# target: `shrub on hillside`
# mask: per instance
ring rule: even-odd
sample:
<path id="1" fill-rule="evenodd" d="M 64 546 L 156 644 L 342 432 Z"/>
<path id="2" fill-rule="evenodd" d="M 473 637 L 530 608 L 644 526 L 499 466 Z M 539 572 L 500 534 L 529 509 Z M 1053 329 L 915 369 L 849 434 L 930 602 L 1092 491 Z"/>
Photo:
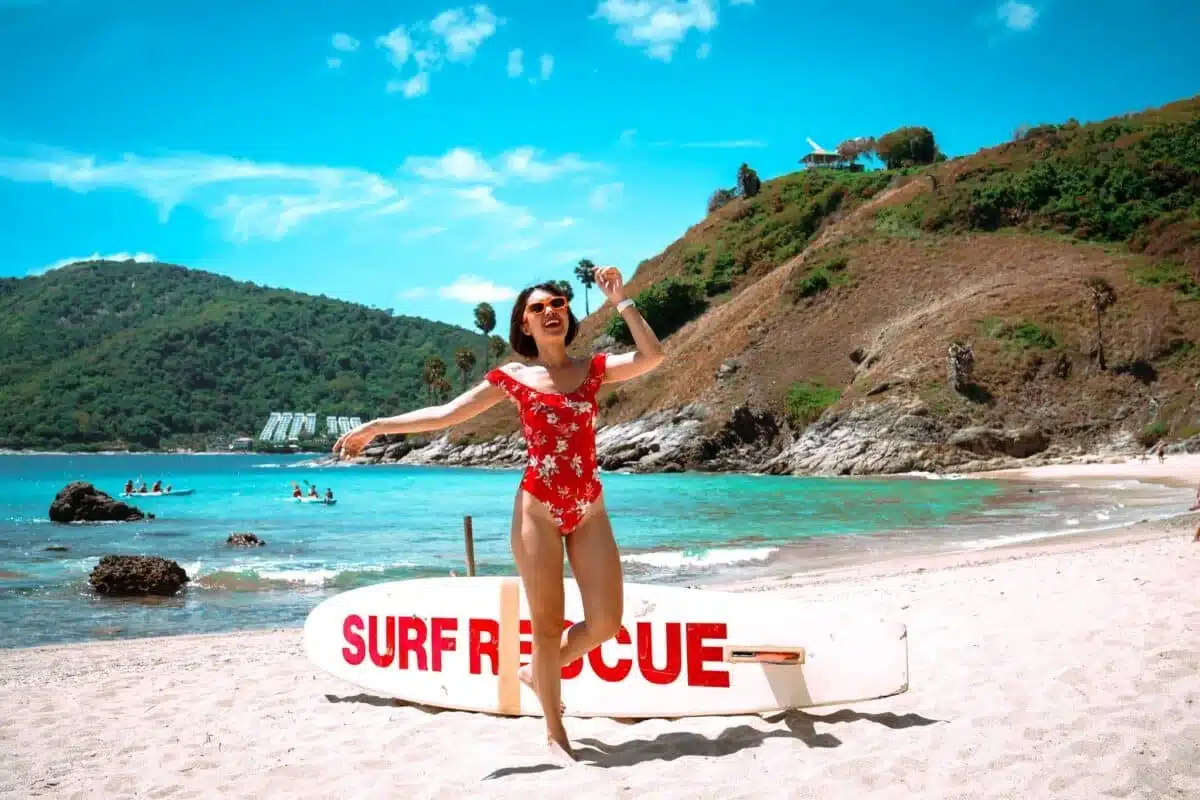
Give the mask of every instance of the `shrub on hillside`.
<path id="1" fill-rule="evenodd" d="M 739 168 L 737 175 L 737 190 L 740 195 L 745 198 L 752 198 L 760 193 L 761 186 L 761 182 L 756 172 L 744 162 Z"/>
<path id="2" fill-rule="evenodd" d="M 905 208 L 907 219 L 925 230 L 992 230 L 1013 226 L 1044 228 L 1090 240 L 1123 241 L 1155 258 L 1174 258 L 1190 268 L 1200 264 L 1200 97 L 1164 109 L 1088 125 L 1045 125 L 1030 129 L 1019 140 L 966 159 L 954 179 L 932 194 L 916 199 Z"/>
<path id="3" fill-rule="evenodd" d="M 703 290 L 696 282 L 671 277 L 650 286 L 640 292 L 635 298 L 639 311 L 659 338 L 665 338 L 699 315 L 707 306 Z M 632 334 L 621 315 L 613 315 L 606 328 L 606 332 L 619 342 L 628 345 L 633 344 Z"/>
<path id="4" fill-rule="evenodd" d="M 927 128 L 920 126 L 905 126 L 879 137 L 874 143 L 874 151 L 889 170 L 912 165 L 925 165 L 933 163 L 939 156 L 933 132 Z"/>
<path id="5" fill-rule="evenodd" d="M 840 399 L 841 393 L 839 389 L 825 386 L 820 381 L 802 381 L 793 384 L 790 388 L 786 402 L 789 418 L 793 427 L 804 427 L 819 418 L 822 413 Z"/>

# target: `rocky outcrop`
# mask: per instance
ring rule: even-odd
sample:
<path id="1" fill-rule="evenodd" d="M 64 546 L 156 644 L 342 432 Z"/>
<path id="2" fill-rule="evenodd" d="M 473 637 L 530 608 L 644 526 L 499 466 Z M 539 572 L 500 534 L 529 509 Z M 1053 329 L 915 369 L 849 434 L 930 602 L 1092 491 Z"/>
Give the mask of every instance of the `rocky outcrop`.
<path id="1" fill-rule="evenodd" d="M 1006 428 L 972 427 L 959 429 L 933 414 L 921 399 L 890 396 L 875 402 L 862 402 L 847 409 L 828 412 L 797 436 L 769 411 L 740 405 L 716 432 L 706 432 L 709 411 L 698 404 L 652 413 L 636 420 L 607 426 L 597 430 L 597 459 L 602 470 L 634 472 L 763 472 L 777 474 L 860 475 L 993 469 L 1020 465 L 1033 456 L 1052 457 L 1050 437 L 1035 427 Z M 399 443 L 382 443 L 371 457 L 364 456 L 360 461 L 520 468 L 525 462 L 525 444 L 520 432 L 486 441 L 454 444 L 446 436 L 422 445 L 409 443 L 397 459 L 388 455 Z"/>
<path id="2" fill-rule="evenodd" d="M 984 457 L 994 457 L 1000 455 L 1006 455 L 1014 458 L 1023 459 L 1044 451 L 1049 444 L 1048 438 L 1037 428 L 1030 426 L 1014 430 L 1009 430 L 981 427 L 971 427 L 958 430 L 950 438 L 947 444 Z"/>
<path id="3" fill-rule="evenodd" d="M 185 571 L 174 561 L 155 556 L 105 555 L 89 574 L 89 583 L 97 593 L 113 596 L 143 596 L 147 595 L 168 596 L 175 594 L 190 580 Z"/>
<path id="4" fill-rule="evenodd" d="M 779 473 L 831 475 L 858 475 L 988 469 L 1013 466 L 1015 462 L 1046 451 L 1050 443 L 1045 434 L 1035 428 L 999 429 L 978 427 L 958 430 L 933 415 L 922 400 L 911 398 L 859 404 L 839 412 L 830 412 L 811 425 L 767 465 L 767 471 Z"/>
<path id="5" fill-rule="evenodd" d="M 1165 452 L 1169 454 L 1189 454 L 1200 453 L 1200 435 L 1197 435 L 1168 446 Z"/>
<path id="6" fill-rule="evenodd" d="M 973 371 L 975 361 L 973 349 L 969 343 L 965 344 L 953 341 L 948 348 L 948 361 L 947 365 L 948 383 L 952 391 L 962 393 L 972 381 Z"/>
<path id="7" fill-rule="evenodd" d="M 226 544 L 231 546 L 244 547 L 258 547 L 265 546 L 266 542 L 253 533 L 245 532 L 236 532 L 227 537 Z"/>
<path id="8" fill-rule="evenodd" d="M 51 521 L 61 523 L 107 521 L 138 521 L 148 518 L 153 519 L 154 514 L 146 514 L 135 507 L 114 499 L 88 482 L 77 481 L 69 484 L 59 491 L 49 507 L 49 517 Z"/>

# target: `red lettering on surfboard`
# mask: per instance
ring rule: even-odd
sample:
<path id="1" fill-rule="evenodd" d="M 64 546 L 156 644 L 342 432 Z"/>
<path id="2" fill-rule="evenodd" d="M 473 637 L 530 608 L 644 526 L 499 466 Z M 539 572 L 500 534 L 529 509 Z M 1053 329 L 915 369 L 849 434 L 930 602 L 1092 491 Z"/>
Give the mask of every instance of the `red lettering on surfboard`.
<path id="1" fill-rule="evenodd" d="M 604 662 L 601 647 L 596 647 L 588 653 L 588 660 L 593 672 L 603 681 L 617 683 L 623 681 L 630 673 L 633 663 L 632 659 L 625 657 L 619 658 L 615 666 L 610 666 Z M 631 638 L 625 626 L 621 626 L 615 637 L 616 643 L 627 645 L 631 644 Z"/>
<path id="2" fill-rule="evenodd" d="M 342 649 L 343 659 L 352 666 L 358 666 L 365 658 L 365 645 L 361 633 L 364 624 L 360 615 L 350 613 L 343 622 L 343 638 L 349 646 Z"/>
<path id="3" fill-rule="evenodd" d="M 606 682 L 619 683 L 628 679 L 636 663 L 638 674 L 654 685 L 670 685 L 683 676 L 689 687 L 727 688 L 730 684 L 729 671 L 707 668 L 721 662 L 722 648 L 712 643 L 727 639 L 727 625 L 719 622 L 657 623 L 638 621 L 634 635 L 623 625 L 614 637 L 618 645 L 635 645 L 633 654 L 619 656 L 613 664 L 605 662 L 600 645 L 561 668 L 562 680 L 579 678 L 586 663 L 596 677 Z M 363 664 L 368 655 L 375 666 L 385 668 L 395 660 L 397 669 L 441 672 L 443 668 L 443 654 L 457 650 L 457 641 L 453 633 L 458 630 L 458 617 L 432 617 L 428 622 L 417 616 L 367 616 L 348 614 L 343 621 L 343 660 L 352 667 Z M 467 618 L 468 672 L 473 675 L 483 674 L 486 656 L 490 675 L 497 676 L 499 669 L 499 621 L 487 618 Z M 532 626 L 530 620 L 519 620 L 518 647 L 522 665 L 527 663 L 532 651 Z M 665 663 L 655 664 L 655 629 L 661 629 L 666 638 L 659 656 Z M 564 630 L 573 623 L 566 619 Z"/>
<path id="4" fill-rule="evenodd" d="M 414 616 L 398 618 L 399 636 L 399 655 L 397 661 L 398 669 L 408 669 L 408 655 L 410 651 L 415 657 L 417 670 L 424 672 L 427 668 L 425 644 L 427 629 L 425 622 L 420 617 Z"/>
<path id="5" fill-rule="evenodd" d="M 380 652 L 379 648 L 379 618 L 371 615 L 368 619 L 368 650 L 373 664 L 378 667 L 383 668 L 390 666 L 395 655 L 396 633 L 395 618 L 390 616 L 383 617 L 383 623 L 386 630 L 386 651 Z"/>
<path id="6" fill-rule="evenodd" d="M 457 618 L 451 617 L 435 617 L 431 619 L 432 637 L 431 643 L 432 647 L 431 671 L 440 672 L 442 668 L 442 653 L 456 650 L 456 639 L 452 636 L 447 637 L 445 633 L 457 631 Z"/>
<path id="7" fill-rule="evenodd" d="M 728 688 L 730 684 L 729 672 L 706 670 L 703 665 L 707 662 L 719 662 L 723 654 L 722 647 L 704 645 L 705 639 L 725 640 L 727 636 L 727 627 L 725 623 L 686 623 L 687 651 L 687 682 L 689 686 L 699 686 L 717 688 Z"/>
<path id="8" fill-rule="evenodd" d="M 666 665 L 660 669 L 654 665 L 652 647 L 652 629 L 650 621 L 637 622 L 637 656 L 639 669 L 645 679 L 652 684 L 665 685 L 674 682 L 680 675 L 682 661 L 681 622 L 666 622 Z"/>
<path id="9" fill-rule="evenodd" d="M 519 623 L 519 655 L 523 657 L 532 656 L 532 621 L 527 619 L 521 619 Z M 580 657 L 562 667 L 560 673 L 561 679 L 565 680 L 577 677 L 582 671 L 584 658 Z M 574 624 L 571 620 L 564 619 L 563 630 L 569 629 Z M 521 658 L 519 663 L 523 666 L 531 663 L 527 658 Z"/>
<path id="10" fill-rule="evenodd" d="M 494 676 L 498 675 L 499 661 L 499 621 L 491 619 L 469 618 L 468 623 L 469 672 L 473 675 L 479 675 L 482 671 L 482 656 L 488 656 L 491 661 L 490 673 Z M 487 641 L 482 640 L 486 634 Z"/>

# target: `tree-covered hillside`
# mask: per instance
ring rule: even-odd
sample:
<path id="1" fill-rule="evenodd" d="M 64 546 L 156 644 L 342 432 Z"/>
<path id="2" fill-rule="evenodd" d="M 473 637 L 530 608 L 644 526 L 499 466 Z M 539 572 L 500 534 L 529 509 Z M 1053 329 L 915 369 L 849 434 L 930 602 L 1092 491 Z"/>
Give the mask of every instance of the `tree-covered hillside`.
<path id="1" fill-rule="evenodd" d="M 261 286 L 179 266 L 128 262 L 83 262 L 35 277 L 0 280 L 0 447 L 33 448 L 197 445 L 221 436 L 256 435 L 271 410 L 317 412 L 319 434 L 323 434 L 325 414 L 372 416 L 395 413 L 429 400 L 423 376 L 425 358 L 437 355 L 448 367 L 448 377 L 455 378 L 455 350 L 465 346 L 477 354 L 476 373 L 485 365 L 485 338 L 464 328 L 389 313 L 356 304 Z"/>

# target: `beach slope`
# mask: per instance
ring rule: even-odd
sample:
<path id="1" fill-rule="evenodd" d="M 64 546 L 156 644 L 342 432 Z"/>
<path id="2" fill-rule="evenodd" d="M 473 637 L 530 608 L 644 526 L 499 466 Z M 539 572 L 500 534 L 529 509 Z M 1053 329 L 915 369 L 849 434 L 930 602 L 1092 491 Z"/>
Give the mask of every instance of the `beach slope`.
<path id="1" fill-rule="evenodd" d="M 0 797 L 529 797 L 541 792 L 588 797 L 798 798 L 1200 797 L 1200 544 L 1191 543 L 1195 515 L 1157 524 L 1162 536 L 1039 551 L 985 563 L 773 589 L 781 595 L 846 615 L 881 615 L 908 623 L 912 689 L 898 697 L 847 706 L 767 716 L 621 722 L 599 719 L 567 721 L 583 762 L 565 770 L 542 758 L 541 721 L 422 709 L 370 695 L 314 670 L 303 656 L 299 630 L 179 637 L 0 651 Z"/>

